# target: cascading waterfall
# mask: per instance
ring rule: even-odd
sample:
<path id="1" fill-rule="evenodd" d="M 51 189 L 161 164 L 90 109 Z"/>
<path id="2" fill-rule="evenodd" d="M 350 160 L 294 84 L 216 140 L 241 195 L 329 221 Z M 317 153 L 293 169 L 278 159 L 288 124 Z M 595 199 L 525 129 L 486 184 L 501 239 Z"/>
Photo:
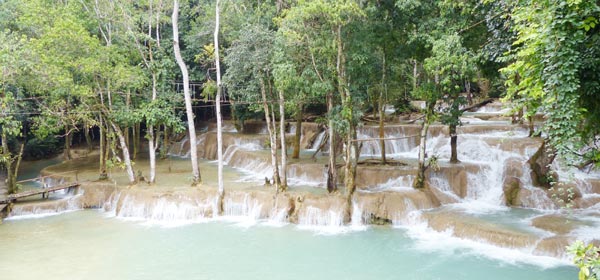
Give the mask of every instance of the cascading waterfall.
<path id="1" fill-rule="evenodd" d="M 83 209 L 82 195 L 77 195 L 58 199 L 54 199 L 38 203 L 13 204 L 14 205 L 8 219 L 15 219 L 38 218 L 60 214 Z"/>
<path id="2" fill-rule="evenodd" d="M 391 156 L 397 155 L 408 152 L 418 146 L 418 137 L 410 137 L 418 134 L 418 131 L 412 127 L 400 126 L 388 126 L 385 130 L 384 138 L 395 138 L 408 137 L 408 138 L 392 140 L 385 140 L 384 142 L 386 146 L 386 155 Z M 373 156 L 377 157 L 381 155 L 381 150 L 380 141 L 376 140 L 371 141 L 365 141 L 361 142 L 362 147 L 361 150 L 361 156 Z M 362 127 L 358 129 L 357 136 L 358 139 L 366 139 L 379 138 L 379 134 L 378 127 Z"/>
<path id="3" fill-rule="evenodd" d="M 166 197 L 152 198 L 139 197 L 133 194 L 121 194 L 120 192 L 113 195 L 105 205 L 105 211 L 117 217 L 132 220 L 138 220 L 167 225 L 174 225 L 205 221 L 211 217 L 213 206 L 212 201 L 195 201 L 187 199 L 183 200 L 175 198 L 175 199 Z"/>
<path id="4" fill-rule="evenodd" d="M 315 230 L 316 231 L 326 233 L 336 233 L 344 230 L 343 223 L 343 213 L 342 209 L 322 209 L 315 207 L 311 206 L 307 206 L 299 215 L 298 220 L 299 228 Z"/>
<path id="5" fill-rule="evenodd" d="M 322 130 L 317 136 L 311 146 L 308 150 L 312 151 L 316 151 L 322 143 L 325 136 L 326 136 L 327 132 L 326 130 Z"/>
<path id="6" fill-rule="evenodd" d="M 238 220 L 243 222 L 256 223 L 259 219 L 263 218 L 261 216 L 263 205 L 257 200 L 252 198 L 246 193 L 242 201 L 237 201 L 231 198 L 225 199 L 223 206 L 224 214 L 225 218 L 229 219 Z"/>

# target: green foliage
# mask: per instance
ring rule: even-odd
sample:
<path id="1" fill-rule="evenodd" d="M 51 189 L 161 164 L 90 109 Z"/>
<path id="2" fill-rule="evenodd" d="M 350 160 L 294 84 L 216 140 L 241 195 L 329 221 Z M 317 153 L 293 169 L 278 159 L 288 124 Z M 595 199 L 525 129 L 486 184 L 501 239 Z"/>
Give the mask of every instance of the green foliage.
<path id="1" fill-rule="evenodd" d="M 569 253 L 573 255 L 574 259 L 573 260 L 574 264 L 580 269 L 578 276 L 579 280 L 600 280 L 600 248 L 595 246 L 592 244 L 584 245 L 584 243 L 580 241 L 576 241 L 567 248 Z"/>
<path id="2" fill-rule="evenodd" d="M 33 160 L 49 158 L 55 155 L 63 149 L 63 145 L 60 143 L 56 137 L 49 137 L 42 139 L 35 137 L 27 141 L 24 147 L 24 151 L 23 158 L 29 160 Z"/>
<path id="3" fill-rule="evenodd" d="M 591 64 L 585 59 L 591 54 L 598 54 L 600 46 L 592 43 L 598 40 L 598 27 L 596 23 L 600 13 L 599 3 L 592 1 L 565 1 L 553 0 L 551 1 L 519 1 L 514 3 L 514 11 L 512 17 L 514 21 L 514 30 L 517 34 L 517 39 L 513 44 L 515 48 L 504 58 L 512 63 L 501 71 L 507 78 L 507 99 L 512 98 L 521 100 L 521 104 L 534 112 L 539 108 L 548 115 L 543 129 L 550 143 L 556 150 L 557 154 L 571 162 L 577 160 L 576 156 L 581 148 L 592 141 L 599 132 L 597 125 L 589 126 L 591 120 L 598 120 L 598 109 L 588 110 L 590 96 L 597 94 L 600 88 L 597 82 L 589 79 L 589 73 L 599 68 L 597 64 Z M 592 102 L 593 106 L 598 102 Z"/>

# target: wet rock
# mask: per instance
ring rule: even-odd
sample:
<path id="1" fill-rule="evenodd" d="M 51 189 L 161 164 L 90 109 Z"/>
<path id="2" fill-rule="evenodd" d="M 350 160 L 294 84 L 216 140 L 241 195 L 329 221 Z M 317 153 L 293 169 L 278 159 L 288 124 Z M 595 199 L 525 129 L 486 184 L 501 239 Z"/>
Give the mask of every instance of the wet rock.
<path id="1" fill-rule="evenodd" d="M 440 204 L 431 197 L 431 194 L 426 193 L 425 191 L 409 189 L 405 191 L 401 191 L 365 192 L 357 192 L 354 197 L 356 205 L 359 205 L 363 212 L 363 216 L 369 217 L 369 221 L 389 221 L 393 222 L 402 220 L 411 211 L 438 207 Z"/>
<path id="2" fill-rule="evenodd" d="M 547 215 L 543 216 L 537 217 L 531 221 L 531 225 L 537 228 L 541 229 L 560 235 L 565 235 L 569 233 L 579 226 L 586 225 L 584 222 L 574 219 L 559 215 Z"/>
<path id="3" fill-rule="evenodd" d="M 570 245 L 575 239 L 575 238 L 567 236 L 553 236 L 546 238 L 542 239 L 536 246 L 533 252 L 534 255 L 547 256 L 551 256 L 559 258 L 566 258 L 566 247 Z"/>
<path id="4" fill-rule="evenodd" d="M 550 166 L 554 160 L 555 155 L 544 142 L 535 154 L 528 160 L 531 170 L 531 175 L 532 181 L 534 185 L 539 187 L 550 188 L 552 182 L 558 182 L 558 175 L 552 171 Z"/>
<path id="5" fill-rule="evenodd" d="M 536 242 L 537 238 L 530 234 L 502 227 L 498 225 L 459 213 L 440 211 L 435 211 L 431 212 L 424 212 L 422 216 L 431 228 L 437 231 L 445 231 L 451 229 L 454 236 L 461 238 L 465 238 L 473 240 L 484 240 L 489 243 L 499 246 L 510 248 L 523 248 L 532 246 Z"/>
<path id="6" fill-rule="evenodd" d="M 503 181 L 503 187 L 504 195 L 507 207 L 508 206 L 524 206 L 522 202 L 520 204 L 518 199 L 521 189 L 521 182 L 519 178 L 513 177 L 505 177 Z"/>

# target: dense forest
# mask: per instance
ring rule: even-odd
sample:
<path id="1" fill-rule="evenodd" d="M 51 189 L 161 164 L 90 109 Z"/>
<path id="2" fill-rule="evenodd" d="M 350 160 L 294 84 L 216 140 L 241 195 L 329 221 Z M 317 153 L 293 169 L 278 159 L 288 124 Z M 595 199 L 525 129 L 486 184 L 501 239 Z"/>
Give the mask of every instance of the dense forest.
<path id="1" fill-rule="evenodd" d="M 361 152 L 356 129 L 366 122 L 380 124 L 381 162 L 387 163 L 382 129 L 387 121 L 384 111 L 392 104 L 397 114 L 414 113 L 422 126 L 420 138 L 425 139 L 429 125 L 435 122 L 448 126 L 452 148 L 451 164 L 458 162 L 456 144 L 461 115 L 469 108 L 483 104 L 490 98 L 501 98 L 510 104 L 514 122 L 528 124 L 530 137 L 543 137 L 546 157 L 551 162 L 555 157 L 582 170 L 600 165 L 600 2 L 581 0 L 467 0 L 463 1 L 381 0 L 283 0 L 267 1 L 225 0 L 208 1 L 196 0 L 0 0 L 0 119 L 1 141 L 0 160 L 10 193 L 17 192 L 16 177 L 21 160 L 51 157 L 61 150 L 69 160 L 73 144 L 99 150 L 99 179 L 107 179 L 109 168 L 124 167 L 132 185 L 138 180 L 132 166 L 139 153 L 147 153 L 151 170 L 147 180 L 151 185 L 160 174 L 155 172 L 156 161 L 166 157 L 169 142 L 186 133 L 195 144 L 197 121 L 216 121 L 220 140 L 223 119 L 231 120 L 242 132 L 247 120 L 266 120 L 276 191 L 286 191 L 286 152 L 285 132 L 287 123 L 297 123 L 291 158 L 299 158 L 300 127 L 305 119 L 317 122 L 328 130 L 327 190 L 334 193 L 343 184 L 349 202 L 354 192 L 357 162 Z M 423 188 L 424 173 L 433 160 L 425 155 L 425 141 L 421 141 L 415 188 Z M 192 186 L 202 182 L 195 145 L 191 145 Z M 539 169 L 541 184 L 552 184 L 552 175 Z M 219 177 L 222 172 L 222 146 L 219 142 Z M 535 115 L 544 115 L 540 126 L 534 126 Z M 423 109 L 412 106 L 413 100 L 423 101 Z M 223 182 L 219 179 L 219 196 L 223 197 Z M 339 164 L 344 175 L 337 175 Z"/>
<path id="2" fill-rule="evenodd" d="M 383 125 L 385 104 L 394 104 L 398 112 L 414 110 L 409 100 L 425 100 L 423 128 L 425 132 L 429 123 L 439 121 L 449 126 L 454 146 L 459 119 L 465 106 L 488 97 L 500 97 L 511 102 L 518 121 L 531 120 L 538 111 L 546 114 L 544 126 L 530 135 L 544 135 L 551 152 L 582 168 L 597 163 L 600 157 L 597 149 L 600 117 L 597 94 L 600 89 L 600 60 L 599 5 L 594 1 L 340 1 L 229 1 L 219 2 L 154 0 L 146 1 L 15 1 L 0 1 L 1 68 L 2 161 L 11 179 L 21 157 L 32 158 L 42 157 L 63 147 L 66 159 L 75 140 L 91 146 L 94 138 L 100 143 L 100 177 L 106 176 L 106 166 L 121 165 L 127 168 L 131 183 L 135 180 L 131 163 L 139 151 L 139 141 L 148 141 L 152 166 L 157 149 L 162 157 L 170 136 L 185 131 L 186 121 L 191 135 L 195 135 L 193 118 L 214 119 L 221 110 L 220 101 L 226 101 L 223 111 L 241 127 L 247 119 L 262 118 L 267 120 L 272 144 L 277 142 L 277 121 L 294 118 L 300 122 L 311 115 L 326 113 L 319 120 L 328 127 L 331 145 L 344 142 L 346 186 L 352 187 L 357 154 L 356 128 L 368 115 Z M 333 191 L 337 187 L 334 167 L 329 169 L 328 190 Z M 194 181 L 201 181 L 196 162 L 193 169 Z M 335 166 L 336 154 L 331 152 L 330 166 Z M 149 181 L 154 182 L 156 174 L 151 172 Z M 451 161 L 457 161 L 454 147 Z M 284 173 L 281 189 L 286 189 Z M 293 157 L 299 157 L 296 146 Z"/>

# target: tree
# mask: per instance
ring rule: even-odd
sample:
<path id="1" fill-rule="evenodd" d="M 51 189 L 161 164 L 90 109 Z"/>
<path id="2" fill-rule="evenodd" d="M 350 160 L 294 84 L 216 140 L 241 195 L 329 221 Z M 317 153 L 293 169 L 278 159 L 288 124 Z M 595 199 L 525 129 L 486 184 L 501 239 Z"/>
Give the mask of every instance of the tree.
<path id="1" fill-rule="evenodd" d="M 346 168 L 348 175 L 347 187 L 353 185 L 352 174 L 353 166 L 352 160 L 357 158 L 357 150 L 355 145 L 348 141 L 356 134 L 351 131 L 355 128 L 353 119 L 352 97 L 349 93 L 346 82 L 344 40 L 342 29 L 355 19 L 361 16 L 362 12 L 355 1 L 320 1 L 299 1 L 297 5 L 287 10 L 279 21 L 279 30 L 289 45 L 298 45 L 305 55 L 301 56 L 309 59 L 310 70 L 314 71 L 313 76 L 317 78 L 317 85 L 325 94 L 327 102 L 328 118 L 329 150 L 329 163 L 327 169 L 327 188 L 329 192 L 337 191 L 336 142 L 336 121 L 334 110 L 334 105 L 338 99 L 346 111 L 342 114 L 344 119 L 337 123 L 346 126 L 347 135 L 347 160 Z M 337 90 L 338 96 L 333 95 Z M 348 191 L 352 193 L 353 187 Z"/>
<path id="2" fill-rule="evenodd" d="M 441 117 L 442 123 L 448 124 L 451 141 L 451 152 L 450 163 L 459 163 L 457 155 L 457 126 L 460 125 L 460 117 L 463 112 L 460 106 L 466 103 L 465 98 L 461 95 L 465 81 L 470 80 L 475 71 L 475 55 L 462 46 L 461 37 L 457 34 L 449 34 L 433 42 L 432 56 L 425 60 L 424 66 L 431 76 L 435 77 L 438 90 L 442 92 L 442 98 L 447 107 L 444 108 Z"/>
<path id="3" fill-rule="evenodd" d="M 274 117 L 275 112 L 270 105 L 272 101 L 276 99 L 273 90 L 273 70 L 271 62 L 273 54 L 274 32 L 270 30 L 266 26 L 258 24 L 253 24 L 245 27 L 247 32 L 241 34 L 239 38 L 233 42 L 225 59 L 228 69 L 225 78 L 230 94 L 233 98 L 247 102 L 256 103 L 254 110 L 262 110 L 267 124 L 267 129 L 269 136 L 269 142 L 271 154 L 271 162 L 273 173 L 273 182 L 278 192 L 281 181 L 279 173 L 277 154 L 277 131 L 276 120 Z"/>
<path id="4" fill-rule="evenodd" d="M 190 92 L 188 68 L 182 58 L 179 43 L 178 17 L 179 13 L 179 0 L 174 0 L 174 4 L 172 16 L 173 40 L 174 53 L 178 64 L 182 73 L 184 88 L 184 93 L 188 126 L 190 146 L 190 152 L 192 167 L 192 186 L 201 183 L 200 171 L 198 166 L 196 133 L 195 129 L 194 116 L 192 108 L 192 102 Z"/>
<path id="5" fill-rule="evenodd" d="M 216 84 L 217 88 L 215 100 L 217 124 L 217 146 L 218 168 L 218 208 L 221 213 L 223 210 L 223 198 L 224 194 L 223 177 L 223 150 L 222 127 L 221 104 L 222 93 L 221 76 L 220 60 L 219 51 L 219 13 L 219 0 L 216 0 L 215 15 L 215 28 L 214 35 L 215 57 L 216 75 L 217 79 Z"/>
<path id="6" fill-rule="evenodd" d="M 597 96 L 600 89 L 597 80 L 599 47 L 597 43 L 600 39 L 598 22 L 600 5 L 594 1 L 561 1 L 554 0 L 545 2 L 529 1 L 512 1 L 513 11 L 513 30 L 518 35 L 511 52 L 504 58 L 511 63 L 501 71 L 506 76 L 507 99 L 517 97 L 528 102 L 524 104 L 546 113 L 546 120 L 542 129 L 551 147 L 557 155 L 572 164 L 583 163 L 598 163 L 598 150 L 594 148 L 600 131 L 596 125 L 600 115 Z"/>

